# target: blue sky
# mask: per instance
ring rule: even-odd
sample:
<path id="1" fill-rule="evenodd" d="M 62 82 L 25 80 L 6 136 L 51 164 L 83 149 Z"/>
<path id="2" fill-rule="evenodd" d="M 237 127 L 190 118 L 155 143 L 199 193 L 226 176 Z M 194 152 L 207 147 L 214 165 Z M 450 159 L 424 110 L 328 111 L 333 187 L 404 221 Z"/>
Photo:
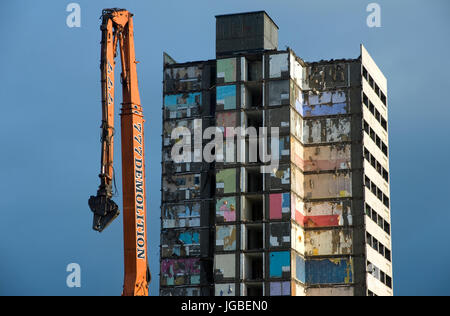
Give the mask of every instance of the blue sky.
<path id="1" fill-rule="evenodd" d="M 390 154 L 394 283 L 396 295 L 450 295 L 450 253 L 448 227 L 450 212 L 447 199 L 450 194 L 449 171 L 444 165 L 449 162 L 450 110 L 447 94 L 450 90 L 450 56 L 450 2 L 446 0 L 377 1 L 382 7 L 382 28 L 366 27 L 366 6 L 373 1 L 357 0 L 301 0 L 153 1 L 88 1 L 31 1 L 2 1 L 0 8 L 6 13 L 0 21 L 3 38 L 0 60 L 2 72 L 0 91 L 2 110 L 0 117 L 0 295 L 119 295 L 122 289 L 123 271 L 121 217 L 101 235 L 91 230 L 92 215 L 87 204 L 88 197 L 97 191 L 100 153 L 99 133 L 101 106 L 99 61 L 100 53 L 100 15 L 103 8 L 124 7 L 135 14 L 135 33 L 140 91 L 146 119 L 147 187 L 148 192 L 150 264 L 154 279 L 150 289 L 154 296 L 158 291 L 159 240 L 162 73 L 162 52 L 166 51 L 179 62 L 215 58 L 215 15 L 265 9 L 280 27 L 279 48 L 289 46 L 306 61 L 359 57 L 359 43 L 364 44 L 388 79 L 389 91 Z M 73 262 L 80 264 L 82 271 L 82 288 L 69 290 L 66 285 L 66 266 Z M 81 28 L 67 28 L 65 7 L 71 2 L 81 5 Z M 120 167 L 116 167 L 119 191 L 121 187 Z M 117 166 L 120 166 L 120 147 L 116 146 Z"/>

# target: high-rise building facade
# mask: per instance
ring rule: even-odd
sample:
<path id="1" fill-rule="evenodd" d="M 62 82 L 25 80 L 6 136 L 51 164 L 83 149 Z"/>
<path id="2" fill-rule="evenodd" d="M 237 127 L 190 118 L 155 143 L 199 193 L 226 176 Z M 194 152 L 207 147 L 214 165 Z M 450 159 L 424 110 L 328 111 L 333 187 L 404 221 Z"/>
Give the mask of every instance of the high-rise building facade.
<path id="1" fill-rule="evenodd" d="M 361 295 L 393 295 L 390 211 L 387 99 L 387 81 L 363 45 L 358 59 L 305 62 L 290 49 L 278 50 L 278 27 L 265 12 L 216 16 L 216 60 L 177 64 L 168 54 L 164 58 L 161 251 L 160 295 L 272 296 Z M 173 148 L 182 143 L 190 148 L 181 162 L 173 158 Z M 211 151 L 212 129 L 223 133 L 223 143 Z M 208 150 L 215 154 L 215 160 L 204 158 Z M 190 132 L 180 134 L 180 128 Z"/>

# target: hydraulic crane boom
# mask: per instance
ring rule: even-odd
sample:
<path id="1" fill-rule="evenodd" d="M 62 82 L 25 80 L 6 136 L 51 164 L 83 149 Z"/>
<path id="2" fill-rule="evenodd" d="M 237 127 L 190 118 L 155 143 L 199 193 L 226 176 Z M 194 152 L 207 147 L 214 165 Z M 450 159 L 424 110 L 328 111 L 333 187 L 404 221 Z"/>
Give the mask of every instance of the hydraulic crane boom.
<path id="1" fill-rule="evenodd" d="M 114 179 L 113 156 L 114 126 L 114 76 L 116 52 L 118 46 L 120 51 L 122 69 L 121 78 L 123 94 L 123 101 L 121 111 L 121 132 L 123 203 L 124 250 L 124 286 L 122 296 L 147 296 L 150 277 L 148 266 L 146 220 L 145 164 L 144 139 L 144 122 L 138 87 L 138 83 L 136 67 L 132 13 L 122 9 L 104 9 L 102 14 L 101 71 L 102 101 L 102 139 L 100 185 L 96 196 L 91 196 L 88 203 L 94 215 L 93 229 L 100 232 L 104 230 L 120 213 L 117 205 L 112 199 L 112 186 Z"/>

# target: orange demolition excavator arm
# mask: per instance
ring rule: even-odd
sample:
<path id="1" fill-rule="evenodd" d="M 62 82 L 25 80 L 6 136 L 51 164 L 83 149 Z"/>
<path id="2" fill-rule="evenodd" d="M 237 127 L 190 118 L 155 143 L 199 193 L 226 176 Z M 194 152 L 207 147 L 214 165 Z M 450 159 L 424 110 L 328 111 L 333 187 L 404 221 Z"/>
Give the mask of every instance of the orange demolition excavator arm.
<path id="1" fill-rule="evenodd" d="M 147 296 L 150 279 L 148 264 L 146 224 L 145 162 L 144 147 L 144 122 L 138 87 L 138 83 L 136 67 L 132 14 L 122 9 L 104 9 L 102 14 L 101 69 L 102 104 L 102 137 L 100 185 L 96 196 L 91 196 L 88 203 L 94 215 L 93 229 L 100 232 L 104 230 L 120 213 L 118 206 L 112 199 L 112 187 L 114 180 L 113 155 L 114 127 L 114 75 L 117 46 L 120 52 L 122 69 L 121 78 L 123 94 L 123 101 L 121 111 L 122 180 L 123 186 L 123 215 L 124 237 L 124 286 L 122 296 Z"/>

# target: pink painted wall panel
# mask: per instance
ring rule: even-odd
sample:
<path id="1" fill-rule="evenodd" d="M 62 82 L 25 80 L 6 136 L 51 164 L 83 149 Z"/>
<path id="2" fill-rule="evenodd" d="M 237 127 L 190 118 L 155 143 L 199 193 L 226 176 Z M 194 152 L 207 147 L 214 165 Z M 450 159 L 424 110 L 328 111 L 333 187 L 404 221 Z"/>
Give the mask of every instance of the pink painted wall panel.
<path id="1" fill-rule="evenodd" d="M 281 219 L 282 217 L 282 194 L 271 194 L 270 197 L 270 219 Z"/>

